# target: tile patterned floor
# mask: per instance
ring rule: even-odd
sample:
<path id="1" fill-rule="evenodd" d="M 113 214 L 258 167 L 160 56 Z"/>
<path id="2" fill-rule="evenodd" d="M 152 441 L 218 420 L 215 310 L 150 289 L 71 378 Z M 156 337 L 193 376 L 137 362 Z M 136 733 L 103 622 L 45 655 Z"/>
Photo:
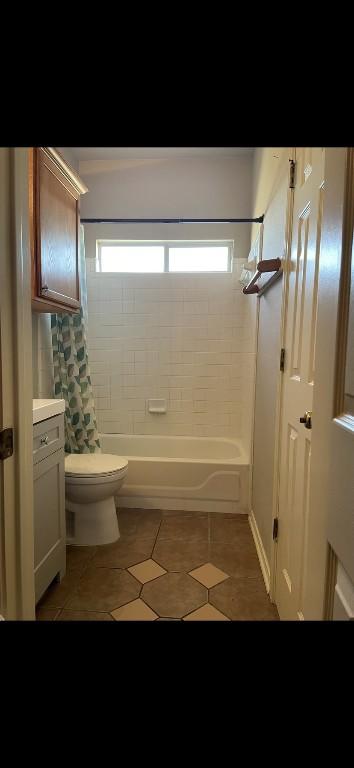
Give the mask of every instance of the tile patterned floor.
<path id="1" fill-rule="evenodd" d="M 276 609 L 267 596 L 247 516 L 151 510 L 119 509 L 119 522 L 121 537 L 116 544 L 96 547 L 67 547 L 67 574 L 61 583 L 53 582 L 37 606 L 37 621 L 147 621 L 170 620 L 197 621 L 260 621 L 279 620 Z"/>

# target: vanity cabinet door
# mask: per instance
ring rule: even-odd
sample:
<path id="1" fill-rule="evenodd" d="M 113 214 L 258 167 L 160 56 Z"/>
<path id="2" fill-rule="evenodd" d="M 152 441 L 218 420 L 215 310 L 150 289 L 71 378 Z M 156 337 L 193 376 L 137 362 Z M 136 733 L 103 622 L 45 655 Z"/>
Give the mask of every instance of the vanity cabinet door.
<path id="1" fill-rule="evenodd" d="M 34 465 L 34 567 L 36 604 L 52 581 L 59 574 L 61 579 L 65 574 L 66 550 L 65 501 L 64 451 L 61 449 Z"/>
<path id="2" fill-rule="evenodd" d="M 79 279 L 79 214 L 80 195 L 86 189 L 74 172 L 64 162 L 59 154 L 48 148 L 33 148 L 32 153 L 32 197 L 31 201 L 32 207 L 33 265 L 33 309 L 40 311 L 56 311 L 54 309 L 78 311 L 80 304 Z"/>

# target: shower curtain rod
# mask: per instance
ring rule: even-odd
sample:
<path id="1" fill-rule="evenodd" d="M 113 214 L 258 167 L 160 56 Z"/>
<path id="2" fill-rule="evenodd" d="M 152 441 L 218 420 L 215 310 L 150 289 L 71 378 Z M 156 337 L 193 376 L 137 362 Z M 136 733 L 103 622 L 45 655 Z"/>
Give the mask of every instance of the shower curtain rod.
<path id="1" fill-rule="evenodd" d="M 213 219 L 196 219 L 166 218 L 81 218 L 81 224 L 100 223 L 137 224 L 143 223 L 145 224 L 156 223 L 162 223 L 193 224 L 195 223 L 200 224 L 204 223 L 213 224 L 224 223 L 222 224 L 233 223 L 262 223 L 264 218 L 263 215 L 257 218 L 235 218 Z"/>

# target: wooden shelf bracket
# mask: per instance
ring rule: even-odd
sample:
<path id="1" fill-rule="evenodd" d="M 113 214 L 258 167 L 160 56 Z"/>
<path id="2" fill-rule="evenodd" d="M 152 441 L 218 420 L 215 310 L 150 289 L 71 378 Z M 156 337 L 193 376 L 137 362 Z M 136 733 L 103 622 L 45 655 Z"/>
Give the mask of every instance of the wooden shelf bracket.
<path id="1" fill-rule="evenodd" d="M 243 289 L 243 294 L 256 294 L 260 297 L 282 274 L 282 263 L 280 258 L 276 258 L 274 259 L 267 259 L 259 261 L 257 265 L 257 270 L 247 285 Z M 271 277 L 267 281 L 261 288 L 256 284 L 258 280 L 264 273 L 272 273 Z"/>

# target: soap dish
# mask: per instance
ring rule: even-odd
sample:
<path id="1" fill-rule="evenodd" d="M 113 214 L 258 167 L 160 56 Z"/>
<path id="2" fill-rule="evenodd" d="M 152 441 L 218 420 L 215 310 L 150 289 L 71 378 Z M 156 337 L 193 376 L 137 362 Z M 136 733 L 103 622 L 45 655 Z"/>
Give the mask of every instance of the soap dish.
<path id="1" fill-rule="evenodd" d="M 149 413 L 166 413 L 167 409 L 166 404 L 166 400 L 164 399 L 149 399 L 148 402 L 148 409 Z"/>

